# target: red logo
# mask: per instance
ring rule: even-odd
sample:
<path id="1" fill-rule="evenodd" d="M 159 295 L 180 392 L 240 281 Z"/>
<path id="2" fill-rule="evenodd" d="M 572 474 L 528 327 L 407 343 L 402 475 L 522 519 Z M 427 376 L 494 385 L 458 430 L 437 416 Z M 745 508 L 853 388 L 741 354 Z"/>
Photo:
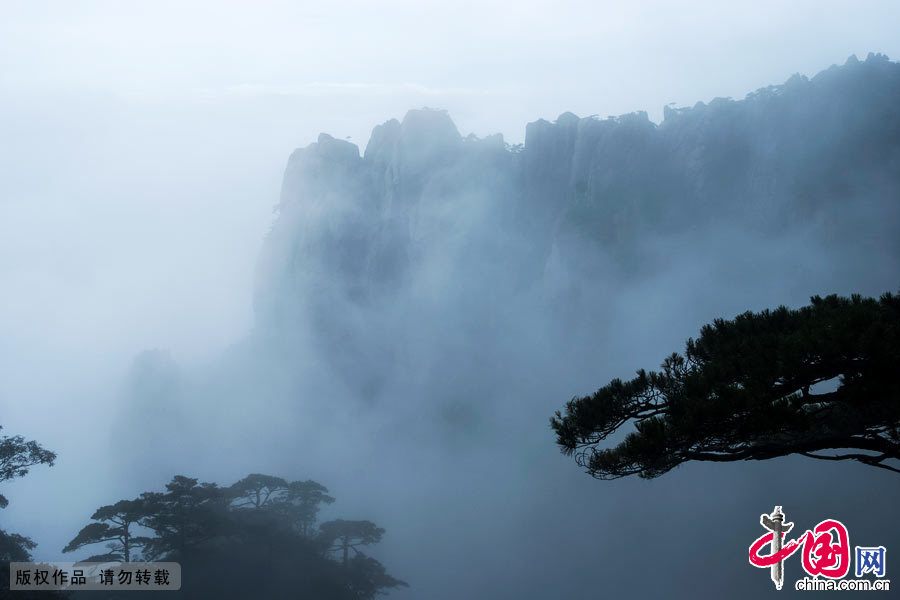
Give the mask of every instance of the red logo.
<path id="1" fill-rule="evenodd" d="M 776 506 L 771 515 L 761 515 L 760 522 L 769 532 L 759 537 L 749 548 L 749 560 L 752 565 L 762 568 L 771 567 L 773 580 L 777 588 L 781 589 L 783 581 L 783 561 L 802 548 L 802 564 L 805 571 L 812 577 L 820 575 L 827 578 L 837 579 L 846 576 L 850 568 L 850 548 L 847 528 L 839 521 L 832 519 L 822 520 L 813 530 L 808 530 L 797 539 L 785 542 L 783 536 L 793 528 L 793 523 L 786 523 L 780 506 Z M 767 545 L 770 551 L 767 555 L 760 554 Z"/>

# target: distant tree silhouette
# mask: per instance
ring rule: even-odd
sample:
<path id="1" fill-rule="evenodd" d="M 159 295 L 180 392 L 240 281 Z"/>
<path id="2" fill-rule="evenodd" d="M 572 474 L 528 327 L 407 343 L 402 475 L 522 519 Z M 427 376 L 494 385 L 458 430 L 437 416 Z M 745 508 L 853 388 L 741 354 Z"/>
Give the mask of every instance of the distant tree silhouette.
<path id="1" fill-rule="evenodd" d="M 226 494 L 231 500 L 234 507 L 247 507 L 260 508 L 277 500 L 284 495 L 288 488 L 288 483 L 283 478 L 259 474 L 250 474 L 227 489 Z"/>
<path id="2" fill-rule="evenodd" d="M 197 479 L 178 475 L 166 487 L 166 492 L 145 492 L 137 499 L 99 508 L 92 517 L 96 522 L 83 528 L 63 551 L 68 552 L 92 544 L 106 541 L 112 544 L 113 553 L 87 559 L 118 561 L 130 556 L 132 548 L 141 546 L 144 560 L 172 560 L 180 562 L 185 573 L 191 572 L 190 580 L 184 579 L 180 596 L 194 598 L 300 597 L 345 600 L 369 599 L 388 589 L 408 585 L 388 574 L 380 562 L 362 553 L 357 547 L 378 543 L 385 531 L 369 521 L 329 521 L 313 536 L 319 505 L 335 502 L 323 485 L 311 480 L 291 482 L 279 477 L 252 473 L 229 487 L 221 488 L 212 483 L 198 483 Z M 154 533 L 154 537 L 136 536 L 130 527 L 146 528 Z M 343 552 L 343 561 L 332 560 L 331 553 Z"/>
<path id="3" fill-rule="evenodd" d="M 358 547 L 376 544 L 381 540 L 385 530 L 366 520 L 353 521 L 338 519 L 322 523 L 319 528 L 319 539 L 330 552 L 338 552 L 341 557 L 341 564 L 343 568 L 343 575 L 356 598 L 372 598 L 382 590 L 397 587 L 408 587 L 407 583 L 388 575 L 381 563 L 360 551 Z M 348 556 L 351 549 L 355 552 L 353 557 Z"/>
<path id="4" fill-rule="evenodd" d="M 57 455 L 53 452 L 45 449 L 35 441 L 25 441 L 24 436 L 0 436 L 0 483 L 27 475 L 31 467 L 42 464 L 53 465 Z M 25 536 L 0 529 L 0 591 L 9 590 L 10 562 L 23 562 L 32 560 L 31 551 L 37 546 L 33 540 Z M 55 592 L 30 592 L 18 591 L 15 596 L 24 600 L 35 598 L 60 598 L 64 596 Z M 0 495 L 0 508 L 8 507 L 8 501 L 5 496 Z"/>
<path id="5" fill-rule="evenodd" d="M 30 538 L 16 534 L 10 534 L 0 529 L 0 598 L 16 600 L 48 600 L 66 598 L 70 597 L 62 592 L 50 591 L 21 591 L 9 592 L 10 586 L 10 562 L 25 562 L 33 560 L 30 552 L 37 546 Z"/>
<path id="6" fill-rule="evenodd" d="M 56 454 L 43 448 L 35 441 L 25 441 L 24 436 L 0 436 L 0 483 L 15 478 L 25 476 L 29 471 L 30 467 L 42 464 L 53 465 L 56 458 Z M 8 501 L 4 496 L 0 494 L 0 508 L 7 507 Z"/>
<path id="7" fill-rule="evenodd" d="M 383 565 L 378 561 L 359 551 L 346 565 L 344 576 L 347 580 L 350 591 L 355 598 L 370 599 L 388 589 L 400 587 L 409 587 L 407 583 L 393 577 L 387 573 Z"/>
<path id="8" fill-rule="evenodd" d="M 288 482 L 282 478 L 259 474 L 251 474 L 226 489 L 226 493 L 233 508 L 267 508 L 281 513 L 301 535 L 308 537 L 312 536 L 320 505 L 334 503 L 334 498 L 328 495 L 328 489 L 314 480 Z"/>
<path id="9" fill-rule="evenodd" d="M 342 564 L 346 566 L 348 562 L 348 553 L 351 548 L 356 552 L 358 546 L 378 543 L 384 533 L 384 529 L 378 527 L 370 521 L 349 521 L 341 519 L 337 519 L 323 523 L 320 527 L 320 538 L 331 550 L 340 552 L 342 557 Z"/>
<path id="10" fill-rule="evenodd" d="M 328 489 L 314 480 L 294 481 L 289 486 L 283 501 L 277 508 L 290 516 L 294 525 L 302 536 L 310 537 L 313 535 L 318 513 L 322 504 L 329 504 L 336 502 L 334 498 L 328 495 Z"/>
<path id="11" fill-rule="evenodd" d="M 87 545 L 107 542 L 112 552 L 100 555 L 95 555 L 85 560 L 92 561 L 118 561 L 131 562 L 135 548 L 142 548 L 151 542 L 150 537 L 134 535 L 134 527 L 139 525 L 149 517 L 147 502 L 141 498 L 134 500 L 122 500 L 113 505 L 104 506 L 95 511 L 91 518 L 97 522 L 86 525 L 62 552 L 70 552 Z"/>
<path id="12" fill-rule="evenodd" d="M 146 515 L 140 523 L 157 533 L 145 546 L 146 556 L 157 558 L 165 556 L 172 560 L 179 560 L 185 556 L 187 551 L 215 538 L 229 533 L 227 512 L 228 498 L 224 491 L 213 483 L 198 483 L 198 479 L 177 475 L 167 484 L 165 493 L 145 493 L 140 496 L 145 507 Z"/>
<path id="13" fill-rule="evenodd" d="M 573 399 L 550 420 L 560 448 L 597 479 L 612 479 L 633 475 L 654 478 L 687 461 L 726 461 L 770 459 L 795 453 L 822 460 L 849 460 L 900 473 L 890 462 L 900 458 L 900 379 L 896 376 L 900 360 L 900 297 L 885 293 L 880 300 L 859 297 L 812 297 L 811 304 L 795 311 L 781 306 L 778 310 L 743 314 L 730 321 L 720 319 L 704 327 L 698 340 L 688 340 L 684 357 L 676 353 L 666 359 L 660 372 L 638 371 L 636 378 L 625 382 L 615 379 L 592 395 Z M 610 436 L 632 422 L 637 429 L 612 449 L 598 447 Z M 816 390 L 815 385 L 834 380 L 835 390 Z"/>
<path id="14" fill-rule="evenodd" d="M 17 534 L 10 534 L 0 529 L 0 563 L 31 561 L 31 556 L 30 551 L 34 549 L 37 545 L 30 538 Z"/>

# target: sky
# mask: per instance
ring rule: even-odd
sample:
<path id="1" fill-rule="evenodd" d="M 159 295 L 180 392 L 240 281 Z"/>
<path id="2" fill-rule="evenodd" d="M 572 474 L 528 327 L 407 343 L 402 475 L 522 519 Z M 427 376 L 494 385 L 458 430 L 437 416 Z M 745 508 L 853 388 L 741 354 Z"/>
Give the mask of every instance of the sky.
<path id="1" fill-rule="evenodd" d="M 114 418 L 107 413 L 137 352 L 163 347 L 185 365 L 205 365 L 247 334 L 253 325 L 252 293 L 257 255 L 273 222 L 287 156 L 325 132 L 364 147 L 374 126 L 424 105 L 448 110 L 462 135 L 502 133 L 508 143 L 524 142 L 525 123 L 567 112 L 604 117 L 642 110 L 659 123 L 665 105 L 688 106 L 717 97 L 739 97 L 799 72 L 810 76 L 851 56 L 879 52 L 900 59 L 900 4 L 893 2 L 486 2 L 40 2 L 0 0 L 0 421 L 4 434 L 21 434 L 60 451 L 65 477 L 41 468 L 2 491 L 12 500 L 0 523 L 17 522 L 43 546 L 57 548 L 69 533 L 53 533 L 41 524 L 41 516 L 53 511 L 53 499 L 38 492 L 74 484 L 76 467 L 70 455 L 81 453 L 80 467 L 103 459 L 106 448 L 97 435 L 73 442 L 72 430 L 107 429 Z M 728 499 L 687 496 L 679 502 L 708 505 Z M 549 503 L 544 495 L 528 507 L 537 519 Z M 593 567 L 586 558 L 576 569 L 586 573 Z"/>

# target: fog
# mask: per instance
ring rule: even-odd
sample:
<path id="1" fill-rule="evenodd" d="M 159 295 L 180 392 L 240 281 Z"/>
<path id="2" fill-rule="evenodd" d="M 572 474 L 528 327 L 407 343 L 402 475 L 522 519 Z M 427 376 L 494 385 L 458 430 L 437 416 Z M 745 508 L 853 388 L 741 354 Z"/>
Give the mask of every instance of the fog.
<path id="1" fill-rule="evenodd" d="M 766 572 L 748 566 L 744 549 L 762 533 L 757 517 L 779 503 L 801 531 L 830 516 L 847 522 L 856 544 L 898 546 L 897 475 L 858 465 L 791 458 L 723 465 L 687 464 L 655 480 L 594 481 L 558 451 L 547 419 L 569 399 L 659 363 L 713 319 L 783 305 L 799 308 L 815 294 L 880 294 L 900 287 L 897 163 L 896 63 L 875 60 L 843 66 L 857 93 L 815 78 L 789 113 L 772 103 L 711 103 L 819 71 L 871 52 L 900 56 L 894 28 L 900 9 L 888 1 L 857 7 L 819 2 L 673 5 L 575 3 L 333 4 L 145 4 L 37 5 L 6 3 L 0 31 L 0 402 L 2 433 L 34 439 L 60 455 L 55 465 L 3 483 L 0 528 L 32 537 L 41 560 L 76 560 L 62 551 L 97 507 L 163 487 L 177 473 L 228 486 L 250 472 L 317 480 L 337 499 L 319 518 L 370 519 L 387 532 L 371 553 L 410 588 L 391 591 L 391 598 L 557 598 L 590 595 L 755 597 L 772 588 Z M 786 113 L 823 134 L 784 144 L 775 121 Z M 735 139 L 749 139 L 746 181 L 722 168 L 744 156 L 724 123 L 735 123 Z M 568 110 L 580 116 L 572 156 L 564 154 Z M 603 206 L 582 206 L 578 173 L 589 173 L 586 196 L 610 199 Z M 610 120 L 633 111 L 646 111 L 647 121 Z M 664 117 L 664 106 L 692 107 L 696 111 Z"/>

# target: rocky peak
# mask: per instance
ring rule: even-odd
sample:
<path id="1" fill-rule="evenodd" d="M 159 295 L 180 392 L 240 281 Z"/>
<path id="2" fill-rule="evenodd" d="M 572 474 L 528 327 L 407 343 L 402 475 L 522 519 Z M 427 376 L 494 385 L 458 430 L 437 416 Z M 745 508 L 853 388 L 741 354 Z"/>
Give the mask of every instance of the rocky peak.
<path id="1" fill-rule="evenodd" d="M 883 218 L 841 229 L 842 210 L 877 204 L 882 214 L 892 214 L 900 188 L 900 108 L 900 65 L 873 53 L 864 62 L 852 58 L 811 78 L 796 74 L 783 84 L 757 90 L 741 100 L 719 98 L 687 108 L 667 108 L 664 122 L 657 126 L 641 111 L 606 119 L 582 118 L 566 111 L 553 122 L 541 119 L 527 125 L 524 147 L 509 151 L 500 136 L 463 138 L 445 110 L 413 110 L 374 128 L 362 159 L 355 145 L 325 135 L 292 155 L 285 174 L 282 211 L 264 249 L 259 278 L 257 314 L 279 329 L 287 313 L 314 323 L 328 339 L 361 340 L 370 322 L 349 323 L 346 315 L 375 308 L 384 298 L 397 296 L 413 305 L 423 297 L 456 298 L 477 303 L 481 290 L 413 289 L 430 280 L 415 269 L 438 256 L 445 279 L 456 282 L 456 269 L 498 287 L 507 273 L 518 273 L 515 286 L 544 285 L 540 280 L 552 248 L 558 270 L 584 268 L 568 280 L 576 281 L 594 278 L 587 255 L 603 255 L 632 273 L 641 268 L 630 249 L 645 239 L 727 225 L 773 235 L 812 223 L 830 223 L 820 234 L 849 240 L 859 231 L 891 221 Z"/>

